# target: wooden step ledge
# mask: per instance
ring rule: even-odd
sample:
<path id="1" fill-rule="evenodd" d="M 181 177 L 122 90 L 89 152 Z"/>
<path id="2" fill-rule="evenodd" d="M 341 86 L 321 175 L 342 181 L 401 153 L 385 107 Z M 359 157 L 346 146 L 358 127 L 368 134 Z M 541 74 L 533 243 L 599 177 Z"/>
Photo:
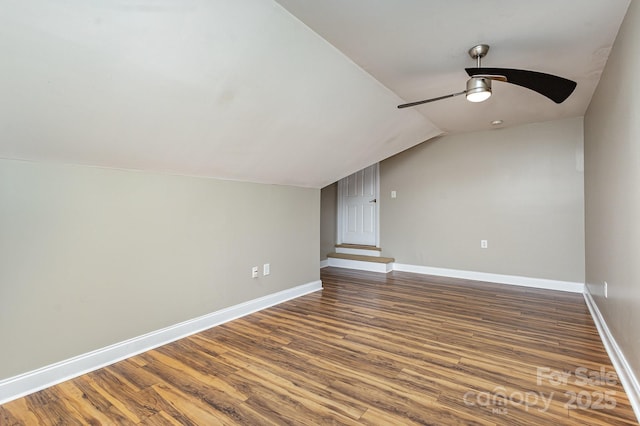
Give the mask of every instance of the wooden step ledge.
<path id="1" fill-rule="evenodd" d="M 381 251 L 382 249 L 378 247 L 366 245 L 348 244 L 336 244 L 335 247 L 338 248 L 346 248 L 351 249 L 368 250 Z"/>
<path id="2" fill-rule="evenodd" d="M 395 262 L 395 258 L 376 256 L 356 255 L 352 254 L 336 253 L 330 253 L 326 256 L 329 258 L 337 258 L 350 260 L 370 262 L 377 263 L 382 263 L 386 264 Z"/>

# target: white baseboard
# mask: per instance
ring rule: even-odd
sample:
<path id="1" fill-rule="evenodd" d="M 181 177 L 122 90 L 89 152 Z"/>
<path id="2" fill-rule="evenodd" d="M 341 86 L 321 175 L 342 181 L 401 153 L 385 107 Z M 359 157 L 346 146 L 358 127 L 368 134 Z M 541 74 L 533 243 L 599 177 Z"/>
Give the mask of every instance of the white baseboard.
<path id="1" fill-rule="evenodd" d="M 439 276 L 473 280 L 529 287 L 543 289 L 547 289 L 578 293 L 584 292 L 584 283 L 544 279 L 519 276 L 507 275 L 441 268 L 413 265 L 394 263 L 393 266 L 394 271 L 410 272 L 414 273 Z"/>
<path id="2" fill-rule="evenodd" d="M 383 263 L 362 261 L 338 258 L 328 258 L 328 266 L 373 272 L 389 273 L 392 269 L 392 263 Z"/>
<path id="3" fill-rule="evenodd" d="M 249 301 L 155 331 L 78 356 L 0 381 L 0 404 L 10 401 L 70 379 L 179 339 L 275 305 L 322 289 L 322 282 L 318 280 Z"/>
<path id="4" fill-rule="evenodd" d="M 624 355 L 610 331 L 604 319 L 587 286 L 585 285 L 584 298 L 595 324 L 605 348 L 623 386 L 631 405 L 638 420 L 640 421 L 640 385 L 638 379 L 634 374 Z"/>
<path id="5" fill-rule="evenodd" d="M 517 276 L 480 272 L 450 269 L 415 265 L 396 263 L 391 263 L 387 264 L 336 258 L 328 258 L 323 267 L 323 261 L 320 263 L 322 268 L 327 266 L 375 272 L 387 273 L 393 271 L 409 272 L 420 274 L 464 279 L 520 286 L 543 289 L 547 289 L 577 293 L 582 293 L 584 290 L 584 283 Z"/>
<path id="6" fill-rule="evenodd" d="M 320 261 L 320 269 L 324 268 L 329 267 L 329 260 L 327 259 L 325 259 Z"/>

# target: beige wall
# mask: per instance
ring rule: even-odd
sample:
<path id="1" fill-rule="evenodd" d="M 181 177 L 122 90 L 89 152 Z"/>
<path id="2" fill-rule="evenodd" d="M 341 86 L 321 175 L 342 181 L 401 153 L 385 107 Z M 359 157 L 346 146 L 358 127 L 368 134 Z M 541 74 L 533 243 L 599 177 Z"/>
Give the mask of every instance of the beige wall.
<path id="1" fill-rule="evenodd" d="M 320 257 L 322 261 L 327 258 L 327 254 L 335 251 L 336 238 L 337 232 L 337 183 L 335 183 L 324 187 L 321 191 L 321 210 L 320 233 Z"/>
<path id="2" fill-rule="evenodd" d="M 636 377 L 640 377 L 640 334 L 637 329 L 640 319 L 640 100 L 640 86 L 637 81 L 640 71 L 640 1 L 632 1 L 611 53 L 595 94 L 585 116 L 585 177 L 586 229 L 586 282 L 610 330 L 634 371 Z M 608 281 L 608 298 L 604 298 L 603 281 Z"/>
<path id="3" fill-rule="evenodd" d="M 319 279 L 319 190 L 74 166 L 61 166 L 6 160 L 0 160 L 0 343 L 0 379 L 21 373 L 239 303 Z M 251 279 L 251 266 L 271 263 L 271 276 Z"/>
<path id="4" fill-rule="evenodd" d="M 579 282 L 584 282 L 584 230 L 582 152 L 583 134 L 581 117 L 564 120 L 441 137 L 408 150 L 381 163 L 381 244 L 385 255 L 395 257 L 398 263 Z M 488 240 L 489 249 L 480 249 L 480 239 Z M 391 190 L 397 191 L 397 199 L 390 199 Z"/>

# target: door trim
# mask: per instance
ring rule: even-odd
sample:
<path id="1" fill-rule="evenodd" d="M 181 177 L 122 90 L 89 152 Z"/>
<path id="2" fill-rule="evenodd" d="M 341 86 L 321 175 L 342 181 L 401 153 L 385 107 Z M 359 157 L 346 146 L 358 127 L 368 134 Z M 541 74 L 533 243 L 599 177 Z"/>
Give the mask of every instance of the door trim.
<path id="1" fill-rule="evenodd" d="M 343 211 L 344 205 L 343 198 L 344 184 L 345 178 L 338 180 L 337 197 L 336 240 L 336 244 L 343 244 L 343 224 L 344 226 Z M 375 167 L 376 183 L 375 188 L 376 210 L 376 214 L 375 247 L 380 247 L 380 201 L 381 203 L 380 194 L 380 178 L 379 163 L 375 163 Z"/>

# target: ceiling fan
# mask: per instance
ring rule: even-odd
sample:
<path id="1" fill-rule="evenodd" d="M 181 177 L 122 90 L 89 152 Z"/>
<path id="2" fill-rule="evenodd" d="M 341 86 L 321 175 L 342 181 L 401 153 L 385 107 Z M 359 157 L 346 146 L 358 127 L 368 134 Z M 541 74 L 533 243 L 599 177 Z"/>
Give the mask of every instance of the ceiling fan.
<path id="1" fill-rule="evenodd" d="M 472 59 L 477 60 L 477 68 L 464 68 L 471 78 L 467 81 L 466 90 L 425 100 L 398 105 L 398 108 L 406 108 L 457 96 L 465 94 L 468 101 L 473 102 L 481 102 L 491 97 L 491 81 L 493 80 L 505 82 L 521 86 L 537 92 L 559 104 L 568 98 L 574 90 L 577 84 L 576 82 L 557 76 L 534 71 L 505 68 L 481 68 L 481 59 L 489 52 L 489 45 L 480 44 L 471 48 L 468 52 Z"/>

